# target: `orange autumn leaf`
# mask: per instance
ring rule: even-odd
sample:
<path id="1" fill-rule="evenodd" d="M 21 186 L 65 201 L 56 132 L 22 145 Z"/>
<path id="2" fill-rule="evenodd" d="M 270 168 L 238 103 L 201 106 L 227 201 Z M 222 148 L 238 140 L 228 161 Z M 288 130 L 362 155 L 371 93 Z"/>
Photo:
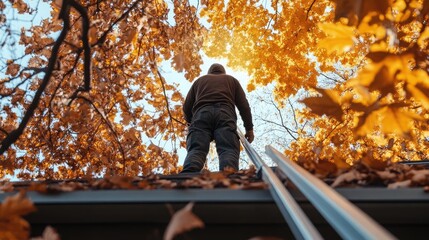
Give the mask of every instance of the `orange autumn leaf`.
<path id="1" fill-rule="evenodd" d="M 97 28 L 93 27 L 92 26 L 89 30 L 88 35 L 88 41 L 91 43 L 89 44 L 93 44 L 98 40 L 97 37 Z"/>
<path id="2" fill-rule="evenodd" d="M 36 210 L 36 209 L 30 199 L 26 198 L 25 194 L 24 192 L 20 192 L 12 196 L 6 197 L 4 201 L 0 204 L 0 239 L 12 240 L 13 239 L 21 240 L 25 240 L 29 238 L 30 234 L 30 226 L 28 222 L 23 218 L 23 216 Z"/>
<path id="3" fill-rule="evenodd" d="M 354 34 L 354 28 L 337 23 L 338 24 L 332 23 L 320 23 L 319 28 L 326 33 L 327 37 L 320 40 L 318 44 L 319 48 L 324 48 L 330 53 L 336 51 L 341 53 L 352 47 L 355 41 Z"/>
<path id="4" fill-rule="evenodd" d="M 22 0 L 17 0 L 13 1 L 13 6 L 16 10 L 17 8 L 18 13 L 25 13 L 28 9 L 28 5 Z"/>
<path id="5" fill-rule="evenodd" d="M 182 72 L 184 68 L 184 57 L 183 53 L 178 53 L 173 57 L 173 61 L 172 63 L 174 67 L 178 72 Z"/>
<path id="6" fill-rule="evenodd" d="M 349 25 L 359 25 L 362 20 L 367 16 L 373 13 L 385 14 L 389 6 L 389 0 L 381 0 L 377 1 L 365 0 L 357 0 L 353 1 L 341 0 L 334 0 L 336 5 L 335 10 L 335 20 L 339 20 L 342 18 L 348 19 Z"/>
<path id="7" fill-rule="evenodd" d="M 10 62 L 7 67 L 6 72 L 6 74 L 13 76 L 16 76 L 18 73 L 20 69 L 20 65 L 12 62 Z"/>
<path id="8" fill-rule="evenodd" d="M 415 98 L 418 101 L 427 109 L 429 109 L 429 86 L 427 83 L 423 84 L 424 83 L 419 83 L 415 85 L 407 85 L 406 91 L 408 91 L 410 95 L 411 96 Z"/>
<path id="9" fill-rule="evenodd" d="M 182 100 L 182 94 L 181 94 L 178 92 L 174 92 L 171 98 L 172 101 L 178 101 Z"/>
<path id="10" fill-rule="evenodd" d="M 381 124 L 383 132 L 390 133 L 396 133 L 407 136 L 412 129 L 413 122 L 422 118 L 418 115 L 409 111 L 405 110 L 402 106 L 398 105 L 391 105 L 381 110 L 383 115 L 382 117 Z"/>
<path id="11" fill-rule="evenodd" d="M 191 202 L 186 205 L 186 206 L 175 213 L 169 223 L 165 231 L 163 239 L 166 240 L 171 240 L 176 236 L 183 233 L 191 230 L 195 228 L 202 228 L 204 227 L 204 223 L 193 213 L 192 214 L 192 209 L 194 204 Z"/>
<path id="12" fill-rule="evenodd" d="M 302 102 L 307 105 L 306 106 L 310 108 L 313 113 L 320 115 L 326 114 L 327 115 L 333 117 L 339 121 L 343 120 L 342 119 L 342 110 L 339 100 L 339 96 L 335 94 L 335 92 L 331 90 L 319 89 L 317 89 L 318 92 L 322 94 L 322 96 L 318 97 L 309 97 L 302 100 Z"/>

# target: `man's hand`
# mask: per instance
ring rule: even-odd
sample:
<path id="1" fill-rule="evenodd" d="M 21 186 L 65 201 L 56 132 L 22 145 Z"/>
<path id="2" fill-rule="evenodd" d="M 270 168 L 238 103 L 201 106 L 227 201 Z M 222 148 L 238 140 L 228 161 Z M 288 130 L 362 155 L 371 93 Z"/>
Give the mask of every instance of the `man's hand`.
<path id="1" fill-rule="evenodd" d="M 245 136 L 245 137 L 249 143 L 252 143 L 254 139 L 254 134 L 253 130 L 248 130 L 250 131 L 246 131 Z"/>
<path id="2" fill-rule="evenodd" d="M 191 125 L 191 124 L 187 122 L 186 124 L 185 131 L 184 130 L 185 135 L 188 135 L 189 133 L 189 129 Z"/>

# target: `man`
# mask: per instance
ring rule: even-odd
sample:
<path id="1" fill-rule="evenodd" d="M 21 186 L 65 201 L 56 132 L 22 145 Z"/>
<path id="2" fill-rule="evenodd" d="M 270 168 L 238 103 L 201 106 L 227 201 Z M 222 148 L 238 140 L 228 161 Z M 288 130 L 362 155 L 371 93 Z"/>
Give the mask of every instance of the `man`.
<path id="1" fill-rule="evenodd" d="M 231 76 L 226 74 L 224 67 L 220 64 L 214 63 L 209 69 L 207 74 L 197 79 L 193 84 L 187 95 L 183 108 L 185 118 L 189 126 L 187 140 L 187 154 L 182 173 L 195 172 L 200 172 L 204 166 L 209 149 L 210 141 L 215 140 L 219 161 L 219 168 L 222 172 L 227 166 L 237 171 L 239 167 L 239 155 L 240 147 L 239 138 L 237 134 L 237 118 L 235 107 L 237 107 L 244 124 L 246 132 L 245 137 L 251 143 L 254 138 L 252 118 L 250 107 L 243 90 L 238 80 Z"/>

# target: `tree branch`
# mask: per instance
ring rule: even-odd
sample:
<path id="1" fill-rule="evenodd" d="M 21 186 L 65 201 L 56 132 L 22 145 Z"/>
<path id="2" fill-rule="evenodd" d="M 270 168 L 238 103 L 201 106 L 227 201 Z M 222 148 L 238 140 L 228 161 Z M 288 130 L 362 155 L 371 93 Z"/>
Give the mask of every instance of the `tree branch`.
<path id="1" fill-rule="evenodd" d="M 91 71 L 91 49 L 88 38 L 88 34 L 89 30 L 90 22 L 87 11 L 84 7 L 75 1 L 74 0 L 70 0 L 70 5 L 77 10 L 80 14 L 82 18 L 82 39 L 84 51 L 84 84 L 83 91 L 89 91 L 90 89 Z"/>
<path id="2" fill-rule="evenodd" d="M 298 129 L 298 124 L 299 126 L 297 119 L 295 111 L 295 108 L 294 108 L 292 103 L 288 97 L 288 102 L 292 110 L 294 120 L 296 128 Z"/>
<path id="3" fill-rule="evenodd" d="M 156 63 L 154 60 L 155 64 L 156 70 L 158 77 L 160 80 L 163 90 L 163 94 L 165 99 L 166 105 L 167 110 L 169 115 L 171 119 L 183 125 L 187 125 L 186 124 L 179 120 L 173 117 L 170 110 L 168 98 L 166 92 L 165 84 L 163 79 L 164 79 L 159 71 L 157 65 L 156 67 Z M 155 50 L 153 47 L 153 51 L 155 55 Z"/>
<path id="4" fill-rule="evenodd" d="M 26 127 L 29 121 L 32 117 L 36 108 L 37 108 L 41 97 L 50 80 L 51 76 L 56 64 L 60 47 L 64 40 L 69 30 L 69 14 L 70 8 L 66 1 L 64 1 L 59 14 L 59 18 L 63 20 L 63 29 L 60 34 L 52 49 L 52 52 L 48 64 L 45 75 L 43 79 L 41 84 L 37 90 L 33 99 L 18 128 L 9 133 L 7 137 L 1 142 L 0 155 L 4 153 L 21 135 Z"/>
<path id="5" fill-rule="evenodd" d="M 309 13 L 311 10 L 311 9 L 316 1 L 317 0 L 313 0 L 313 1 L 308 9 L 307 8 L 306 21 L 308 19 Z"/>
<path id="6" fill-rule="evenodd" d="M 7 136 L 8 134 L 8 132 L 2 128 L 0 128 L 0 132 L 1 132 Z"/>
<path id="7" fill-rule="evenodd" d="M 101 117 L 104 121 L 113 134 L 118 145 L 124 161 L 124 170 L 125 168 L 125 163 L 126 159 L 125 156 L 125 152 L 120 141 L 117 133 L 114 129 L 110 122 L 106 117 L 94 104 L 91 100 L 83 96 L 76 96 L 76 98 L 81 99 L 89 103 L 96 111 Z"/>
<path id="8" fill-rule="evenodd" d="M 142 0 L 138 0 L 134 2 L 127 11 L 124 12 L 116 21 L 111 24 L 110 25 L 109 27 L 93 45 L 93 46 L 98 45 L 99 45 L 103 44 L 106 39 L 108 33 L 113 30 L 113 28 L 116 24 L 122 20 L 136 7 L 138 3 L 142 2 Z"/>
<path id="9" fill-rule="evenodd" d="M 336 83 L 343 83 L 341 81 L 328 76 L 325 74 L 321 72 L 320 71 L 320 75 L 321 75 L 327 79 L 334 81 Z M 342 78 L 337 72 L 336 74 Z"/>
<path id="10" fill-rule="evenodd" d="M 295 141 L 296 140 L 298 139 L 292 134 L 291 129 L 286 126 L 285 126 L 283 118 L 281 111 L 277 105 L 272 101 L 272 103 L 276 109 L 280 117 L 281 123 L 281 125 Z"/>

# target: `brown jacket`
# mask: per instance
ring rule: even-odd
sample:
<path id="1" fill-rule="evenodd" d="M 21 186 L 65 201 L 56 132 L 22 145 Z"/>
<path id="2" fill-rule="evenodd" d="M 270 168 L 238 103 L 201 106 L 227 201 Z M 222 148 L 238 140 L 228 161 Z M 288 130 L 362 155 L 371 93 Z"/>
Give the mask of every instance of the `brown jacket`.
<path id="1" fill-rule="evenodd" d="M 243 89 L 237 79 L 231 76 L 226 74 L 223 66 L 219 64 L 213 64 L 210 68 L 207 75 L 205 75 L 197 79 L 193 84 L 187 95 L 183 108 L 185 118 L 188 123 L 191 123 L 193 115 L 202 107 L 216 103 L 225 103 L 235 114 L 235 105 L 238 109 L 246 131 L 253 129 L 252 117 L 250 108 Z"/>

